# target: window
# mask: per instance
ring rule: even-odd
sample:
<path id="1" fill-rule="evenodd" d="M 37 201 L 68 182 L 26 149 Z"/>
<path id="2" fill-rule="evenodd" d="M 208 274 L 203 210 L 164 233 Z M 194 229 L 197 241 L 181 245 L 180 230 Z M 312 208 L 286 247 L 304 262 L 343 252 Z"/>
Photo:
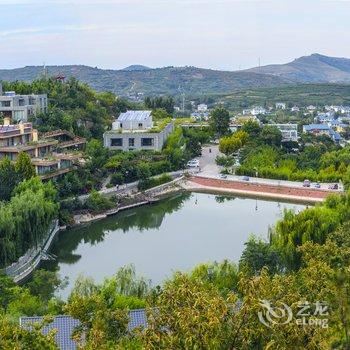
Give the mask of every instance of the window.
<path id="1" fill-rule="evenodd" d="M 111 141 L 111 146 L 114 147 L 119 147 L 123 146 L 123 139 L 121 138 L 113 138 L 109 141 Z"/>
<path id="2" fill-rule="evenodd" d="M 2 107 L 11 107 L 11 101 L 2 101 L 1 104 Z"/>
<path id="3" fill-rule="evenodd" d="M 135 143 L 135 139 L 133 138 L 129 138 L 129 147 L 134 147 Z"/>
<path id="4" fill-rule="evenodd" d="M 152 138 L 142 138 L 141 141 L 141 146 L 154 146 L 154 139 Z"/>

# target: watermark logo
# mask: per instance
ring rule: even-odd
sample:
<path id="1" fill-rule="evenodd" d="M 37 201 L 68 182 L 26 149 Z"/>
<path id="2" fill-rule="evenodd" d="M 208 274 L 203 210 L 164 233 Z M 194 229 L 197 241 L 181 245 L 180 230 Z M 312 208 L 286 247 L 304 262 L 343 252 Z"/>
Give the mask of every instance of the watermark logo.
<path id="1" fill-rule="evenodd" d="M 283 302 L 279 302 L 275 304 L 267 300 L 260 300 L 261 309 L 258 313 L 259 322 L 270 328 L 274 325 L 284 325 L 293 322 L 302 327 L 308 326 L 328 328 L 328 322 L 329 308 L 326 303 L 318 301 L 311 303 L 307 301 L 300 301 L 297 306 L 298 311 L 294 313 L 291 307 Z"/>
<path id="2" fill-rule="evenodd" d="M 274 324 L 286 324 L 290 322 L 293 318 L 293 314 L 292 310 L 289 306 L 282 302 L 279 303 L 279 305 L 272 305 L 270 301 L 266 300 L 260 300 L 260 305 L 262 310 L 258 312 L 258 317 L 260 322 L 266 326 L 269 327 Z"/>

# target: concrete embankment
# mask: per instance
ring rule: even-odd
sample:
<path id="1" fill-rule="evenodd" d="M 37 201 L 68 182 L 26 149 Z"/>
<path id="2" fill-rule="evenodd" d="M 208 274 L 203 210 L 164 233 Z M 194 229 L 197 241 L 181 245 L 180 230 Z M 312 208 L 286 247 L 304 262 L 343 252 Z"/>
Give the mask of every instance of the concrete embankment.
<path id="1" fill-rule="evenodd" d="M 222 193 L 231 194 L 240 196 L 265 198 L 281 200 L 286 200 L 295 202 L 312 203 L 322 202 L 332 192 L 330 191 L 316 189 L 279 186 L 264 184 L 253 183 L 238 181 L 216 179 L 198 176 L 193 176 L 184 181 L 183 188 L 189 191 L 199 192 Z"/>

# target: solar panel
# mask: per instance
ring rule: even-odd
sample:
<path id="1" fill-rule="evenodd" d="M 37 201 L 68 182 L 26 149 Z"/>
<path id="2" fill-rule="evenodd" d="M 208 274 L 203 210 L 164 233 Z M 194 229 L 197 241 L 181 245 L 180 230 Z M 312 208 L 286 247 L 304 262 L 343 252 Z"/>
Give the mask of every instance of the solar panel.
<path id="1" fill-rule="evenodd" d="M 129 313 L 129 319 L 128 330 L 131 331 L 138 327 L 146 328 L 147 326 L 147 317 L 146 310 L 144 309 L 138 309 L 134 310 L 131 310 Z"/>
<path id="2" fill-rule="evenodd" d="M 53 322 L 43 328 L 43 334 L 47 334 L 51 329 L 57 329 L 57 332 L 55 336 L 56 343 L 60 350 L 76 350 L 77 346 L 76 342 L 71 339 L 73 333 L 76 327 L 80 325 L 80 322 L 70 316 L 61 315 L 54 317 Z M 131 331 L 138 327 L 147 327 L 147 315 L 145 309 L 138 309 L 129 311 L 129 316 L 128 331 Z M 35 323 L 40 323 L 43 321 L 43 317 L 21 317 L 20 320 L 20 325 L 27 329 L 31 329 L 31 326 Z"/>
<path id="3" fill-rule="evenodd" d="M 122 122 L 123 121 L 141 121 L 145 120 L 149 118 L 151 114 L 151 111 L 131 111 L 131 110 L 124 113 L 121 113 L 119 117 L 118 116 L 118 121 Z"/>
<path id="4" fill-rule="evenodd" d="M 62 350 L 77 350 L 77 344 L 71 338 L 74 330 L 80 323 L 79 321 L 69 316 L 56 316 L 51 323 L 44 327 L 43 328 L 43 334 L 47 334 L 50 330 L 54 329 L 58 330 L 55 336 L 56 343 L 58 347 Z M 43 321 L 43 317 L 23 317 L 20 319 L 20 323 L 24 328 L 31 329 L 31 325 L 35 323 L 39 323 Z"/>

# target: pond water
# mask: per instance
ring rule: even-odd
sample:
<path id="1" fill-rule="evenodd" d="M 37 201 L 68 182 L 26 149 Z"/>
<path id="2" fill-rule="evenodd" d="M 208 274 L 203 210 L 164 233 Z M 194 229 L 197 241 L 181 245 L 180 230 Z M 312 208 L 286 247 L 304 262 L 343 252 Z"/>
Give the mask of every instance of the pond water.
<path id="1" fill-rule="evenodd" d="M 306 206 L 297 204 L 275 202 L 271 201 L 193 193 L 176 195 L 155 204 L 125 211 L 113 216 L 86 226 L 61 232 L 51 251 L 57 256 L 57 260 L 44 263 L 45 268 L 58 269 L 61 276 L 69 276 L 69 285 L 61 294 L 66 297 L 79 274 L 92 277 L 99 282 L 106 277 L 113 275 L 119 268 L 127 264 L 134 264 L 138 273 L 152 280 L 153 285 L 159 284 L 176 270 L 186 271 L 191 270 L 197 263 L 227 259 L 238 262 L 246 241 L 252 233 L 267 240 L 269 226 L 274 225 L 277 220 L 282 217 L 284 209 L 303 210 Z"/>

